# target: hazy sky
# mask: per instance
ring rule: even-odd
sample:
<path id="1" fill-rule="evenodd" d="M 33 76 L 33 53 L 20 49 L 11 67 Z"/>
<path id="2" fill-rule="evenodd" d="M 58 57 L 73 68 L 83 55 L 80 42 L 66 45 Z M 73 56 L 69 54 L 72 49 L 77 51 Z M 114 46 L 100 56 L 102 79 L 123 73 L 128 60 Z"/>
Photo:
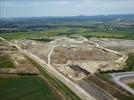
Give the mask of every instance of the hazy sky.
<path id="1" fill-rule="evenodd" d="M 134 0 L 0 0 L 0 17 L 26 17 L 49 16 L 69 16 L 86 15 L 101 15 L 118 14 L 134 14 Z"/>

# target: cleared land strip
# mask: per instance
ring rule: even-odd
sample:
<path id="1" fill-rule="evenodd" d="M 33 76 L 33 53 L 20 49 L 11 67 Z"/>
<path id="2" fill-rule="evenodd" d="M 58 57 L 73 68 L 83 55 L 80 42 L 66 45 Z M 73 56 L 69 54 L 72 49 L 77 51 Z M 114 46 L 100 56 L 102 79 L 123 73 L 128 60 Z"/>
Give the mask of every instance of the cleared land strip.
<path id="1" fill-rule="evenodd" d="M 18 49 L 29 57 L 40 65 L 48 72 L 54 76 L 62 82 L 69 88 L 78 96 L 83 100 L 95 100 L 95 98 L 89 94 L 79 86 L 75 83 L 71 81 L 67 78 L 61 74 L 51 66 L 47 64 L 41 59 L 34 55 L 30 52 L 23 50 L 18 46 L 2 38 L 0 38 L 1 39 L 4 41 L 5 41 L 11 45 L 16 46 Z"/>

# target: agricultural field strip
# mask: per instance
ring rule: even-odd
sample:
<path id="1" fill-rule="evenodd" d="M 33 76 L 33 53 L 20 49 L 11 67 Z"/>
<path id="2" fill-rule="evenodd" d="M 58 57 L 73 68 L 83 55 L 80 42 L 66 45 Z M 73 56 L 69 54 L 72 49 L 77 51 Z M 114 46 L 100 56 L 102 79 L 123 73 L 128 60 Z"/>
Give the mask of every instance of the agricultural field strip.
<path id="1" fill-rule="evenodd" d="M 22 39 L 31 37 L 30 38 L 50 37 L 53 36 L 57 36 L 64 35 L 69 36 L 73 35 L 72 36 L 76 34 L 76 35 L 93 37 L 97 37 L 104 38 L 102 37 L 111 38 L 119 38 L 130 39 L 134 39 L 133 31 L 129 30 L 130 31 L 126 31 L 110 30 L 112 31 L 100 30 L 100 29 L 96 31 L 93 28 L 93 31 L 91 27 L 91 29 L 87 28 L 83 28 L 85 27 L 81 28 L 76 26 L 74 27 L 58 27 L 53 29 L 49 29 L 40 31 L 36 31 L 35 33 L 35 31 L 23 32 L 6 32 L 6 34 L 4 34 L 5 32 L 3 34 L 3 31 L 0 35 L 0 36 L 9 40 L 13 39 L 17 39 L 21 38 Z"/>
<path id="2" fill-rule="evenodd" d="M 18 46 L 8 41 L 3 38 L 0 37 L 0 40 L 1 38 L 4 42 L 5 41 L 11 45 L 16 46 L 21 52 L 25 54 L 32 59 L 38 63 L 45 69 L 50 73 L 55 76 L 55 77 L 61 81 L 69 88 L 78 96 L 83 100 L 90 100 L 88 99 L 92 100 L 95 100 L 95 98 L 93 97 L 78 85 L 67 78 L 61 74 L 55 69 L 50 65 L 49 65 L 41 59 L 36 56 L 30 52 L 29 52 L 25 50 L 23 50 Z"/>
<path id="3" fill-rule="evenodd" d="M 8 58 L 7 60 L 1 61 L 0 60 L 0 64 L 4 62 L 10 61 L 9 60 Z"/>
<path id="4" fill-rule="evenodd" d="M 47 87 L 47 84 L 44 84 L 44 79 L 43 81 L 40 77 L 36 76 L 22 76 L 20 77 L 12 78 L 8 78 L 8 80 L 5 78 L 3 78 L 1 79 L 1 83 L 2 87 L 0 87 L 1 89 L 1 94 L 0 92 L 1 98 L 1 100 L 5 100 L 9 99 L 12 100 L 16 100 L 20 99 L 20 98 L 24 100 L 24 99 L 27 100 L 25 99 L 30 100 L 34 100 L 32 99 L 36 97 L 36 96 L 41 98 L 44 99 L 44 98 L 47 99 L 51 99 L 49 100 L 55 99 L 54 95 L 52 95 L 52 91 Z M 14 87 L 16 88 L 11 88 Z M 13 95 L 8 95 L 11 94 Z M 5 87 L 6 85 L 6 89 Z M 30 92 L 30 96 L 29 94 Z M 39 95 L 36 95 L 37 94 Z"/>
<path id="5" fill-rule="evenodd" d="M 115 73 L 111 74 L 113 80 L 118 84 L 127 90 L 134 95 L 134 90 L 128 86 L 128 85 L 121 81 L 121 79 L 125 78 L 126 76 L 128 78 L 133 76 L 134 78 L 134 71 L 130 72 L 125 72 L 119 73 L 113 74 Z"/>

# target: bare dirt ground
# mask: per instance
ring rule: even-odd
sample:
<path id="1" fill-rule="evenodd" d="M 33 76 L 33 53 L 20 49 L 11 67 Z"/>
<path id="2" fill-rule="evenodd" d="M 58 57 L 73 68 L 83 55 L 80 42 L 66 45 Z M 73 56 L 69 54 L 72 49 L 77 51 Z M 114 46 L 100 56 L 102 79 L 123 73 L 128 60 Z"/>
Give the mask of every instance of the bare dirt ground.
<path id="1" fill-rule="evenodd" d="M 17 40 L 12 40 L 12 42 L 16 44 L 22 48 L 29 51 L 38 56 L 44 60 L 45 60 L 46 63 L 48 59 L 49 50 L 50 52 L 51 49 L 51 45 L 48 45 L 48 43 L 40 42 L 37 41 L 24 39 L 24 40 L 19 39 Z"/>
<path id="2" fill-rule="evenodd" d="M 52 62 L 55 63 L 65 63 L 69 60 L 87 60 L 102 61 L 110 61 L 118 59 L 118 55 L 111 53 L 106 52 L 100 49 L 93 47 L 85 46 L 81 46 L 81 45 L 78 47 L 70 47 L 72 48 L 68 47 L 56 47 L 53 53 L 51 59 L 52 57 Z"/>
<path id="3" fill-rule="evenodd" d="M 125 53 L 123 54 L 134 53 L 134 40 L 128 40 L 122 39 L 118 39 L 104 38 L 91 38 L 90 40 L 95 42 L 107 48 L 108 48 L 118 51 Z"/>
<path id="4" fill-rule="evenodd" d="M 6 55 L 5 54 L 9 56 L 11 61 L 14 63 L 15 68 L 0 68 L 0 74 L 38 74 L 38 70 L 30 63 L 24 55 L 25 54 L 23 54 L 18 50 L 17 49 L 17 48 L 11 45 L 10 45 L 4 41 L 0 40 L 0 51 L 2 56 L 2 54 Z"/>
<path id="5" fill-rule="evenodd" d="M 64 37 L 54 37 L 53 41 L 49 42 L 42 42 L 31 40 L 13 40 L 12 42 L 16 44 L 22 48 L 34 54 L 45 61 L 45 62 L 50 64 L 54 66 L 58 71 L 70 78 L 72 77 L 72 79 L 80 79 L 83 77 L 85 77 L 85 75 L 80 73 L 80 71 L 76 71 L 73 69 L 69 67 L 67 67 L 69 63 L 69 65 L 78 65 L 79 67 L 84 69 L 93 74 L 94 73 L 99 69 L 101 69 L 104 71 L 110 70 L 117 69 L 117 70 L 122 68 L 119 63 L 115 62 L 115 61 L 119 59 L 122 55 L 114 53 L 115 52 L 106 51 L 105 49 L 99 48 L 99 44 L 94 44 L 83 37 L 72 38 Z M 76 73 L 76 72 L 77 72 L 77 76 Z M 95 46 L 97 45 L 97 47 Z M 69 76 L 70 75 L 72 76 Z"/>
<path id="6" fill-rule="evenodd" d="M 77 60 L 79 61 L 74 61 L 71 63 L 77 65 L 82 66 L 80 67 L 86 70 L 92 74 L 96 72 L 101 66 L 102 65 L 108 64 L 107 63 L 107 61 L 102 61 L 88 60 Z"/>
<path id="7" fill-rule="evenodd" d="M 82 71 L 76 66 L 76 68 L 73 68 L 68 65 L 62 64 L 54 64 L 54 67 L 60 72 L 71 79 L 75 80 L 79 80 L 86 77 L 86 74 Z"/>
<path id="8" fill-rule="evenodd" d="M 65 37 L 59 37 L 61 38 L 57 38 L 53 41 L 51 42 L 56 45 L 57 45 L 53 51 L 52 55 L 51 56 L 51 61 L 53 65 L 56 64 L 68 64 L 68 62 L 72 62 L 70 63 L 74 65 L 78 65 L 82 68 L 86 70 L 91 73 L 95 73 L 98 69 L 102 68 L 104 70 L 102 71 L 109 70 L 115 69 L 115 66 L 117 69 L 121 68 L 119 64 L 118 63 L 114 63 L 114 69 L 113 66 L 113 62 L 119 59 L 122 55 L 107 51 L 105 49 L 99 48 L 99 44 L 98 47 L 95 47 L 97 46 L 86 39 L 81 37 L 80 36 L 80 40 L 79 38 L 72 39 Z M 105 66 L 103 66 L 107 64 L 108 65 L 107 69 Z M 64 70 L 63 68 L 62 70 Z"/>

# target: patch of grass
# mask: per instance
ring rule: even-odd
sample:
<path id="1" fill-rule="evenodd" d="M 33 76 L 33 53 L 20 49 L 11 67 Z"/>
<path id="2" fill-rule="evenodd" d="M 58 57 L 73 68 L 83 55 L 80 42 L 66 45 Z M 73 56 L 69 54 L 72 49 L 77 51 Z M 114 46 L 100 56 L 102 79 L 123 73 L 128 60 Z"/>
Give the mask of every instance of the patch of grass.
<path id="1" fill-rule="evenodd" d="M 128 83 L 129 86 L 133 89 L 134 89 L 134 83 Z"/>
<path id="2" fill-rule="evenodd" d="M 1 55 L 0 58 L 0 68 L 15 68 L 14 64 L 12 62 L 8 56 L 6 55 Z"/>
<path id="3" fill-rule="evenodd" d="M 0 99 L 3 100 L 56 100 L 56 99 L 49 87 L 44 82 L 40 77 L 34 76 L 29 76 L 25 75 L 27 76 L 13 77 L 0 78 Z"/>
<path id="4" fill-rule="evenodd" d="M 44 38 L 32 39 L 30 40 L 34 40 L 44 42 L 49 42 L 53 40 L 54 39 L 43 37 Z M 29 37 L 28 39 L 30 39 Z"/>
<path id="5" fill-rule="evenodd" d="M 53 76 L 51 75 L 50 77 L 49 72 L 48 74 L 44 68 L 43 68 L 37 63 L 28 57 L 27 57 L 29 60 L 35 67 L 39 69 L 39 70 L 43 75 L 45 77 L 50 81 L 48 82 L 52 82 L 50 83 L 57 88 L 67 99 L 68 100 L 80 100 L 80 98 L 76 95 L 66 86 L 59 80 L 57 79 Z"/>
<path id="6" fill-rule="evenodd" d="M 126 65 L 125 70 L 130 71 L 134 71 L 134 53 L 130 53 L 129 55 L 128 53 L 128 59 L 126 61 Z"/>

